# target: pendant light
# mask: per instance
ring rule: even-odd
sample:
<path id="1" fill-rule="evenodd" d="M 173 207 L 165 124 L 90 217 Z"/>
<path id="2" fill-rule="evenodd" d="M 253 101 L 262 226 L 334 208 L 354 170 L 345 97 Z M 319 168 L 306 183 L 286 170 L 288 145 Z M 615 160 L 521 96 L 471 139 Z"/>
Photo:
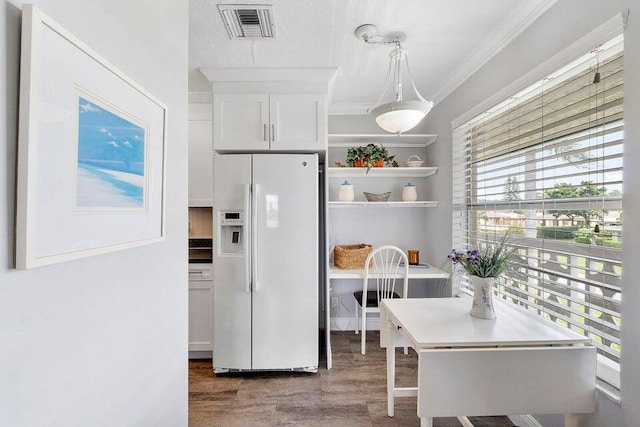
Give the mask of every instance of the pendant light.
<path id="1" fill-rule="evenodd" d="M 395 48 L 389 53 L 390 58 L 388 71 L 382 92 L 374 105 L 367 112 L 374 117 L 377 123 L 381 128 L 388 132 L 400 134 L 413 128 L 423 119 L 433 106 L 433 102 L 425 100 L 418 91 L 411 75 L 406 50 L 402 48 L 401 43 L 407 36 L 402 32 L 395 32 L 384 35 L 378 35 L 376 26 L 369 24 L 358 26 L 354 32 L 356 37 L 370 44 L 393 44 Z M 402 68 L 403 60 L 406 67 L 407 75 L 417 98 L 416 100 L 404 100 L 402 89 Z M 384 97 L 393 78 L 394 101 L 382 103 Z"/>

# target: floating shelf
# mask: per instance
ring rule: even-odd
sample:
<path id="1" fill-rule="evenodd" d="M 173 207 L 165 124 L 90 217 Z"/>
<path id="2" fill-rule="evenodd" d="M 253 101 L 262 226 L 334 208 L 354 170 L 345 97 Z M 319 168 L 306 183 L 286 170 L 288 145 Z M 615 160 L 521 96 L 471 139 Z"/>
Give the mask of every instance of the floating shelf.
<path id="1" fill-rule="evenodd" d="M 329 207 L 334 208 L 351 208 L 374 207 L 398 207 L 427 208 L 436 207 L 439 203 L 436 201 L 419 201 L 409 202 L 397 201 L 377 202 L 357 201 L 351 202 L 329 201 Z"/>
<path id="2" fill-rule="evenodd" d="M 392 178 L 396 177 L 403 178 L 424 178 L 435 174 L 439 168 L 435 167 L 393 167 L 371 168 L 367 174 L 367 167 L 343 167 L 328 167 L 328 177 L 353 178 L 359 177 L 362 178 Z"/>
<path id="3" fill-rule="evenodd" d="M 401 135 L 391 134 L 328 134 L 328 147 L 350 147 L 372 143 L 381 143 L 390 147 L 411 148 L 425 148 L 437 141 L 439 135 L 435 134 L 405 134 Z"/>

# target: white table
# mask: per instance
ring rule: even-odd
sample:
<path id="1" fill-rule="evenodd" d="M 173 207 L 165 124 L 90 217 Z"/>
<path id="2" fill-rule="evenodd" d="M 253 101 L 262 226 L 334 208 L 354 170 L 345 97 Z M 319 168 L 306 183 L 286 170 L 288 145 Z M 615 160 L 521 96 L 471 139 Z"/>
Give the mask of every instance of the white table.
<path id="1" fill-rule="evenodd" d="M 419 298 L 384 300 L 381 304 L 381 346 L 386 347 L 387 371 L 388 416 L 394 416 L 394 397 L 417 396 L 417 413 L 423 426 L 432 426 L 432 417 L 459 416 L 465 425 L 470 425 L 465 416 L 565 413 L 565 426 L 578 426 L 580 414 L 595 411 L 596 350 L 587 338 L 547 320 L 501 301 L 496 301 L 497 320 L 476 319 L 470 316 L 471 297 L 465 296 L 461 298 Z M 418 354 L 418 376 L 417 387 L 395 387 L 395 348 L 410 345 Z"/>
<path id="2" fill-rule="evenodd" d="M 349 270 L 333 267 L 329 269 L 329 274 L 326 286 L 325 321 L 325 333 L 326 349 L 327 369 L 332 369 L 332 359 L 330 333 L 330 328 L 331 322 L 330 315 L 331 305 L 330 307 L 331 284 L 331 280 L 350 279 L 358 279 L 362 281 L 364 278 L 364 269 L 359 269 Z M 409 284 L 414 279 L 447 279 L 450 275 L 446 272 L 433 266 L 429 265 L 429 268 L 414 268 L 410 266 L 409 271 Z M 375 275 L 370 274 L 370 278 L 375 278 Z"/>

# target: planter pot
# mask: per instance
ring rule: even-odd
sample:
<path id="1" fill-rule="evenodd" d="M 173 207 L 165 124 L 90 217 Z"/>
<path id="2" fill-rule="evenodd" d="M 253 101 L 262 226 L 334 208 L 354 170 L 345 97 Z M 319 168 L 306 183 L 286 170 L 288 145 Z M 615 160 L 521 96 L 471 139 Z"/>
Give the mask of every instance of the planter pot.
<path id="1" fill-rule="evenodd" d="M 482 319 L 496 319 L 493 301 L 493 293 L 492 288 L 496 278 L 493 277 L 483 278 L 471 275 L 470 278 L 474 288 L 473 304 L 470 313 L 471 316 Z"/>
<path id="2" fill-rule="evenodd" d="M 366 167 L 366 166 L 362 160 L 354 160 L 354 167 Z M 373 167 L 383 167 L 384 165 L 384 159 L 380 159 L 374 163 Z"/>

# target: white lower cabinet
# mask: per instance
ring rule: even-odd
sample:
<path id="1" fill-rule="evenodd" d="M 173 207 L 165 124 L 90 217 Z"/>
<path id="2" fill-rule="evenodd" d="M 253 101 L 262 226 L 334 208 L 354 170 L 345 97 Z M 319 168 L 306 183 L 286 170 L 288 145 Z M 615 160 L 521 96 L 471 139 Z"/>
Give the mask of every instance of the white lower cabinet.
<path id="1" fill-rule="evenodd" d="M 213 347 L 213 291 L 212 268 L 211 264 L 189 264 L 189 325 L 188 338 L 189 342 L 188 349 L 190 358 L 195 358 L 210 357 Z"/>

